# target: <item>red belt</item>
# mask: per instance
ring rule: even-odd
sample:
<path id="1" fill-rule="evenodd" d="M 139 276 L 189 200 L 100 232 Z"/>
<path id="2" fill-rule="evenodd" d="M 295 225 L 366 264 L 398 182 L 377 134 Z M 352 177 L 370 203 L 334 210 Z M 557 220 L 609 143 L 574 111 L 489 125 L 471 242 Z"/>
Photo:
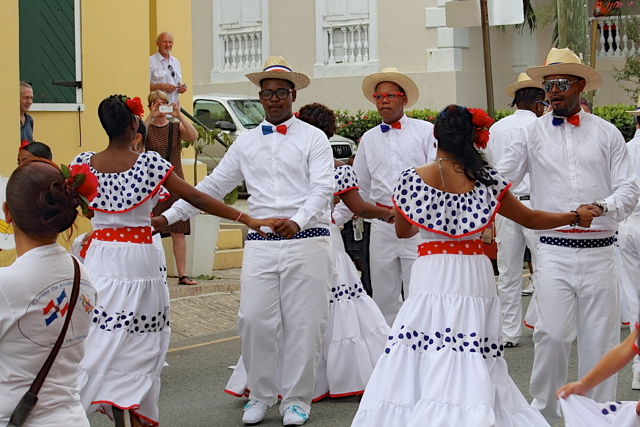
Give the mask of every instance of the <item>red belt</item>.
<path id="1" fill-rule="evenodd" d="M 422 256 L 438 254 L 448 254 L 471 255 L 479 255 L 484 254 L 484 249 L 482 241 L 483 240 L 478 239 L 474 240 L 450 241 L 440 241 L 426 242 L 418 245 L 418 255 Z"/>
<path id="2" fill-rule="evenodd" d="M 396 209 L 392 206 L 389 206 L 381 204 L 377 202 L 376 201 L 376 206 L 379 207 L 389 209 Z"/>
<path id="3" fill-rule="evenodd" d="M 95 239 L 103 241 L 112 241 L 133 243 L 140 244 L 152 244 L 152 227 L 123 227 L 121 228 L 107 228 L 94 230 L 92 234 L 80 252 L 80 256 L 84 258 L 92 240 Z"/>
<path id="4" fill-rule="evenodd" d="M 576 229 L 568 229 L 564 230 L 554 230 L 563 233 L 592 233 L 605 232 L 608 230 L 594 230 Z"/>

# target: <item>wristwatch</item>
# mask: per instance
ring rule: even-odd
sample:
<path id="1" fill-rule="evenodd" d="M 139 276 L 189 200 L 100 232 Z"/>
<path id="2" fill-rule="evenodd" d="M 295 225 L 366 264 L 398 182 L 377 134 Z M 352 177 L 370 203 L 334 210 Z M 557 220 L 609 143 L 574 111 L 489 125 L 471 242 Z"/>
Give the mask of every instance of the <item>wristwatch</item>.
<path id="1" fill-rule="evenodd" d="M 602 212 L 602 216 L 606 215 L 608 211 L 607 203 L 606 201 L 602 199 L 597 199 L 599 200 L 594 200 L 592 203 L 592 205 L 596 206 L 602 209 L 603 213 Z"/>

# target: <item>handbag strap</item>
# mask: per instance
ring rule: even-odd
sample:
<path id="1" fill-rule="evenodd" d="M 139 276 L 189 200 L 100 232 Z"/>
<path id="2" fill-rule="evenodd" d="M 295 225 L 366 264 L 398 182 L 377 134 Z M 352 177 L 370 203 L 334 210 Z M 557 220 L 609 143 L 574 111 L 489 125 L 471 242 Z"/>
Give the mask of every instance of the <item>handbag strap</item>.
<path id="1" fill-rule="evenodd" d="M 78 262 L 75 257 L 71 256 L 74 266 L 74 275 L 73 286 L 67 314 L 61 331 L 56 342 L 44 364 L 37 375 L 29 390 L 33 395 L 37 395 L 45 380 L 63 343 L 75 306 L 79 296 L 80 284 L 80 270 Z"/>
<path id="2" fill-rule="evenodd" d="M 169 126 L 168 145 L 167 149 L 166 160 L 171 163 L 171 157 L 173 142 L 173 122 L 169 122 Z"/>

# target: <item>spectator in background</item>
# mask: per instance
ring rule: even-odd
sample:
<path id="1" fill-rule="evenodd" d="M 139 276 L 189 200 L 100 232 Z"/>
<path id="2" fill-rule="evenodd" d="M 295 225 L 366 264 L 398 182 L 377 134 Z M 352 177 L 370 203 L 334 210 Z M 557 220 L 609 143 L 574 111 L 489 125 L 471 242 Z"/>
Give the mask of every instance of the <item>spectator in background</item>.
<path id="1" fill-rule="evenodd" d="M 159 90 L 165 92 L 168 96 L 170 102 L 178 104 L 179 98 L 179 94 L 185 93 L 187 89 L 187 85 L 182 83 L 182 78 L 179 60 L 171 55 L 174 39 L 172 34 L 168 32 L 162 32 L 157 37 L 156 44 L 158 48 L 158 52 L 150 56 L 150 92 Z"/>
<path id="2" fill-rule="evenodd" d="M 587 99 L 583 97 L 581 97 L 580 100 L 580 105 L 583 110 L 588 113 L 593 113 L 592 103 Z"/>
<path id="3" fill-rule="evenodd" d="M 33 137 L 34 119 L 26 112 L 28 112 L 33 102 L 33 89 L 29 83 L 22 81 L 20 83 L 20 121 L 21 137 L 20 141 L 28 141 L 29 143 L 33 142 Z"/>
<path id="4" fill-rule="evenodd" d="M 20 149 L 18 155 L 18 166 L 29 160 L 32 160 L 38 158 L 43 158 L 48 160 L 52 160 L 52 152 L 49 146 L 43 143 L 39 142 L 33 142 L 29 144 L 23 144 Z"/>

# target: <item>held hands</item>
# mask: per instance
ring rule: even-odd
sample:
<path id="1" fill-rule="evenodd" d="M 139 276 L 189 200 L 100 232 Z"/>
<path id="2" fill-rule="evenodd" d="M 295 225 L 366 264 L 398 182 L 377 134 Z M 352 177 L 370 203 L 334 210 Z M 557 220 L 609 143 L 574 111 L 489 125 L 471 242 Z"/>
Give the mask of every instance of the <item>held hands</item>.
<path id="1" fill-rule="evenodd" d="M 557 390 L 556 395 L 557 399 L 565 399 L 572 394 L 583 395 L 590 390 L 579 381 L 569 383 Z"/>
<path id="2" fill-rule="evenodd" d="M 253 218 L 246 215 L 241 215 L 247 218 L 245 224 L 251 229 L 255 231 L 260 235 L 265 238 L 267 237 L 266 233 L 260 229 L 264 226 L 271 228 L 275 232 L 274 226 L 278 220 L 272 218 L 262 219 L 263 220 Z"/>
<path id="3" fill-rule="evenodd" d="M 381 218 L 386 222 L 390 224 L 393 224 L 395 221 L 395 209 L 389 209 L 387 213 L 384 214 Z"/>
<path id="4" fill-rule="evenodd" d="M 151 226 L 153 227 L 153 231 L 152 234 L 156 234 L 162 231 L 168 226 L 168 222 L 166 218 L 164 216 L 160 215 L 161 216 L 153 217 L 151 219 Z"/>
<path id="5" fill-rule="evenodd" d="M 592 205 L 583 205 L 578 206 L 577 212 L 580 217 L 580 221 L 577 225 L 585 228 L 589 228 L 594 217 L 599 216 L 599 214 L 592 208 L 601 209 Z"/>
<path id="6" fill-rule="evenodd" d="M 277 220 L 274 226 L 272 227 L 275 233 L 286 239 L 289 239 L 299 232 L 300 228 L 296 222 L 291 220 Z"/>

